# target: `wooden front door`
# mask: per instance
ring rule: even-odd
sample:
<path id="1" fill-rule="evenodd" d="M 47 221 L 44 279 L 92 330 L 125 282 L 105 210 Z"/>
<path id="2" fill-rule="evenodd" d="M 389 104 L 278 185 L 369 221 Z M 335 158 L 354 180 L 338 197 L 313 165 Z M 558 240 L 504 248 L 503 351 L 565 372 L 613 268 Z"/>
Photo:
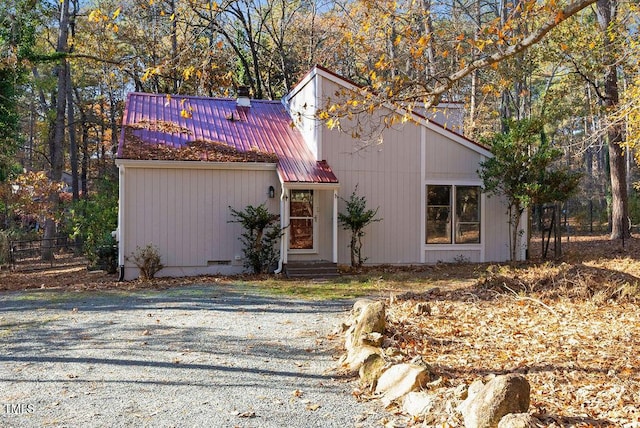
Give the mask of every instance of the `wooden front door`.
<path id="1" fill-rule="evenodd" d="M 299 250 L 302 252 L 310 252 L 315 250 L 315 223 L 316 217 L 315 213 L 314 194 L 313 190 L 290 190 L 290 231 L 289 250 Z"/>

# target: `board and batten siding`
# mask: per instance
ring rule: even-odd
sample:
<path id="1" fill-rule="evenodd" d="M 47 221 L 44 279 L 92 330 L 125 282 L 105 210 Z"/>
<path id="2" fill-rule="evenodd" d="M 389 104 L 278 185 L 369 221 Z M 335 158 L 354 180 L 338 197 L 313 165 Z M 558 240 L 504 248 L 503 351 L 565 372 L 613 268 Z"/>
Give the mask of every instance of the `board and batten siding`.
<path id="1" fill-rule="evenodd" d="M 412 123 L 407 123 L 382 130 L 382 143 L 373 142 L 362 147 L 362 141 L 352 138 L 349 129 L 349 123 L 343 122 L 343 132 L 335 129 L 323 129 L 322 153 L 340 181 L 338 212 L 345 212 L 345 204 L 344 200 L 348 200 L 357 185 L 358 196 L 365 196 L 368 208 L 378 208 L 377 218 L 381 218 L 381 222 L 375 222 L 366 227 L 363 242 L 362 254 L 368 264 L 402 264 L 419 263 L 421 243 L 420 234 L 421 196 L 420 127 Z M 340 228 L 338 243 L 338 259 L 341 264 L 350 264 L 350 232 Z M 335 83 L 323 80 L 323 93 L 334 94 L 339 88 Z M 376 135 L 371 135 L 376 142 Z"/>
<path id="2" fill-rule="evenodd" d="M 372 143 L 367 144 L 351 137 L 350 122 L 343 120 L 341 130 L 322 128 L 322 145 L 319 150 L 323 159 L 327 160 L 341 183 L 339 194 L 341 199 L 348 199 L 357 184 L 358 194 L 366 197 L 368 208 L 379 207 L 378 216 L 382 221 L 370 225 L 366 228 L 362 253 L 369 264 L 404 264 L 450 262 L 461 260 L 476 262 L 509 260 L 509 231 L 504 206 L 499 198 L 482 197 L 481 220 L 481 243 L 464 245 L 425 245 L 426 184 L 469 185 L 482 186 L 477 172 L 487 151 L 458 135 L 420 123 L 411 122 L 399 123 L 382 130 L 380 135 L 370 135 Z M 338 247 L 339 263 L 349 263 L 349 232 L 340 229 Z M 322 85 L 316 85 L 315 91 L 319 94 L 339 94 L 340 86 L 328 79 L 322 79 Z M 372 124 L 380 123 L 378 117 L 366 118 Z M 340 199 L 339 212 L 344 212 L 345 203 Z"/>
<path id="3" fill-rule="evenodd" d="M 281 190 L 274 167 L 267 169 L 217 169 L 213 166 L 198 168 L 184 168 L 177 165 L 170 167 L 152 167 L 152 161 L 143 166 L 125 166 L 120 178 L 126 181 L 126 191 L 121 197 L 124 211 L 120 233 L 124 241 L 121 247 L 127 256 L 151 243 L 158 248 L 164 268 L 157 276 L 179 276 L 212 273 L 227 273 L 242 271 L 242 245 L 239 239 L 242 229 L 238 223 L 229 223 L 232 217 L 228 206 L 240 211 L 248 205 L 256 206 L 264 203 L 272 213 L 279 213 L 279 199 L 268 199 L 268 187 L 274 186 L 277 196 Z M 137 277 L 139 270 L 129 261 L 125 261 L 125 280 Z"/>
<path id="4" fill-rule="evenodd" d="M 290 94 L 285 101 L 285 105 L 292 119 L 292 122 L 301 133 L 307 146 L 313 154 L 316 160 L 322 160 L 322 153 L 319 152 L 320 148 L 318 143 L 321 139 L 322 127 L 316 119 L 316 112 L 320 106 L 316 105 L 316 101 L 322 98 L 321 91 L 321 85 L 319 85 L 317 80 L 308 76 L 299 86 L 294 93 Z"/>
<path id="5" fill-rule="evenodd" d="M 481 200 L 481 244 L 454 245 L 425 244 L 425 263 L 431 263 L 460 261 L 481 262 L 504 261 L 509 259 L 509 230 L 508 219 L 502 198 L 496 197 L 489 197 L 483 194 Z M 425 165 L 425 186 L 430 184 L 471 185 L 483 186 L 478 174 L 481 167 L 480 163 L 485 159 L 482 154 L 463 144 L 458 144 L 435 132 L 428 132 L 425 139 L 424 161 Z"/>

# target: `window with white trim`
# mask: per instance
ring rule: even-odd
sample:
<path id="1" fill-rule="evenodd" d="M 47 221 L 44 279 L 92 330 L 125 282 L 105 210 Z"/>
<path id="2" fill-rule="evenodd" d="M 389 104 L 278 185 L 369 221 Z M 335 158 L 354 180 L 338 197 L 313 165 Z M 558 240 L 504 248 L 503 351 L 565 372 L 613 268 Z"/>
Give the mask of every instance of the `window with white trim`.
<path id="1" fill-rule="evenodd" d="M 426 185 L 426 232 L 425 243 L 430 244 L 469 244 L 480 243 L 480 198 L 481 190 L 480 186 L 458 185 Z"/>

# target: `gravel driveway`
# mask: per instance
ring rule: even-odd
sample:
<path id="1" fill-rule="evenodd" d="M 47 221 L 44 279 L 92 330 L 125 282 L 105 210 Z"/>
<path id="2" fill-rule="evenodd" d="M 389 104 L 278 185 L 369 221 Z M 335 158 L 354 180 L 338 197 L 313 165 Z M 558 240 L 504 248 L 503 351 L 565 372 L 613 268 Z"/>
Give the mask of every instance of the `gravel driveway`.
<path id="1" fill-rule="evenodd" d="M 354 381 L 336 378 L 334 357 L 341 338 L 329 338 L 331 331 L 345 318 L 352 302 L 314 302 L 258 295 L 247 289 L 215 284 L 190 286 L 159 291 L 114 292 L 71 292 L 38 290 L 0 294 L 0 427 L 121 427 L 379 427 L 382 414 L 375 403 L 359 403 L 351 395 Z"/>

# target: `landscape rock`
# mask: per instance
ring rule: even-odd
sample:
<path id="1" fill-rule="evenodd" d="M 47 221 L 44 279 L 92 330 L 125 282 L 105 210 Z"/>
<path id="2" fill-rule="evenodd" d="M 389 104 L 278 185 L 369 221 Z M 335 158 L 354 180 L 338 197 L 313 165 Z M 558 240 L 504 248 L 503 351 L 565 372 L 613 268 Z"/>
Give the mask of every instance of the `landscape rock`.
<path id="1" fill-rule="evenodd" d="M 510 374 L 496 377 L 485 385 L 481 386 L 478 382 L 474 382 L 469 389 L 467 399 L 457 408 L 463 415 L 466 428 L 497 428 L 500 421 L 504 416 L 510 413 L 524 413 L 528 411 L 530 400 L 530 385 L 524 376 L 517 374 Z"/>
<path id="2" fill-rule="evenodd" d="M 346 355 L 341 362 L 343 366 L 352 371 L 357 371 L 367 358 L 373 354 L 382 354 L 379 346 L 382 342 L 385 328 L 385 305 L 383 301 L 374 301 L 363 299 L 355 303 L 348 323 L 350 326 L 345 334 L 345 341 Z"/>
<path id="3" fill-rule="evenodd" d="M 357 372 L 361 367 L 365 361 L 373 355 L 380 355 L 381 351 L 380 348 L 369 345 L 359 345 L 361 346 L 350 348 L 340 361 L 340 363 L 343 367 L 352 372 Z"/>
<path id="4" fill-rule="evenodd" d="M 372 332 L 362 336 L 362 343 L 370 345 L 379 347 L 382 346 L 383 341 L 384 337 L 381 333 L 376 332 Z"/>
<path id="5" fill-rule="evenodd" d="M 359 370 L 360 383 L 365 386 L 371 386 L 372 390 L 374 390 L 377 384 L 378 380 L 385 368 L 386 363 L 382 356 L 376 353 L 372 353 L 364 360 Z"/>
<path id="6" fill-rule="evenodd" d="M 362 343 L 362 337 L 372 333 L 378 333 L 383 334 L 385 329 L 385 303 L 382 301 L 372 301 L 363 299 L 358 301 L 354 304 L 353 313 L 354 322 L 351 327 L 347 332 L 346 336 L 346 341 L 353 346 L 357 346 Z"/>
<path id="7" fill-rule="evenodd" d="M 424 414 L 429 412 L 433 409 L 434 405 L 434 397 L 426 392 L 420 391 L 413 391 L 406 394 L 404 398 L 402 407 L 402 411 L 412 416 L 416 416 Z"/>
<path id="8" fill-rule="evenodd" d="M 500 421 L 497 428 L 534 428 L 538 427 L 539 420 L 531 415 L 527 413 L 511 413 L 504 416 Z"/>
<path id="9" fill-rule="evenodd" d="M 386 407 L 392 402 L 408 393 L 417 389 L 426 384 L 429 380 L 430 375 L 428 369 L 422 366 L 413 364 L 400 364 L 389 367 L 380 377 L 375 390 L 376 394 L 382 394 L 381 400 Z"/>

